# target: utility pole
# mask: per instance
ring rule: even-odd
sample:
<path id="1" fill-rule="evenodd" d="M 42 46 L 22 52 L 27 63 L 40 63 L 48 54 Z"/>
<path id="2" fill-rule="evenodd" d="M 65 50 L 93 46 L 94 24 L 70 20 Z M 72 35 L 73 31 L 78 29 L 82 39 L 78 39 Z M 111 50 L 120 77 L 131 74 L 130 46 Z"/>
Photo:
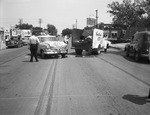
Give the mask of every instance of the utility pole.
<path id="1" fill-rule="evenodd" d="M 21 24 L 22 26 L 23 19 L 19 19 L 19 24 L 21 30 Z"/>
<path id="2" fill-rule="evenodd" d="M 98 28 L 98 10 L 96 10 L 96 28 Z"/>
<path id="3" fill-rule="evenodd" d="M 39 18 L 39 27 L 41 27 L 42 20 L 43 19 Z"/>
<path id="4" fill-rule="evenodd" d="M 77 28 L 77 18 L 76 20 L 76 30 Z"/>

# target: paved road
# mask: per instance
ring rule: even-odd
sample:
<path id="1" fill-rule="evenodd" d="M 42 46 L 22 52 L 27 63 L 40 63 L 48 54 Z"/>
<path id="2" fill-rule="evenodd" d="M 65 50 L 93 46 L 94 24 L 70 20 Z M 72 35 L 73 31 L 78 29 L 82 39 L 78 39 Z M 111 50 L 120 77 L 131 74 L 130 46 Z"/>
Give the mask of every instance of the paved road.
<path id="1" fill-rule="evenodd" d="M 40 59 L 40 61 L 31 63 L 29 62 L 29 58 L 27 47 L 23 47 L 18 49 L 10 49 L 0 55 L 0 115 L 150 115 L 149 107 L 150 109 L 150 98 L 148 101 L 147 97 L 150 85 L 150 63 L 147 61 L 143 61 L 140 63 L 135 62 L 134 59 L 126 58 L 123 51 L 117 50 L 112 48 L 108 49 L 108 53 L 103 53 L 97 56 L 90 55 L 83 51 L 83 56 L 75 55 L 74 50 L 70 49 L 67 58 L 54 58 Z"/>

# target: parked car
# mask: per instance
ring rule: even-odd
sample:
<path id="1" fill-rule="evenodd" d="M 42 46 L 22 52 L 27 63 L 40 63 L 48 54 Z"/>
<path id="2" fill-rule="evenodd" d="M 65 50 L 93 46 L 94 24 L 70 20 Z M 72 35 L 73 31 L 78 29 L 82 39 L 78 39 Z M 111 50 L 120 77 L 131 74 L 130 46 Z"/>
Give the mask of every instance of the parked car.
<path id="1" fill-rule="evenodd" d="M 23 46 L 23 43 L 21 39 L 17 36 L 14 36 L 10 38 L 11 39 L 6 40 L 6 45 L 8 48 L 11 47 L 15 47 L 19 48 Z"/>
<path id="2" fill-rule="evenodd" d="M 126 57 L 127 56 L 133 55 L 136 61 L 140 61 L 142 57 L 148 58 L 150 61 L 150 31 L 143 31 L 141 32 L 136 32 L 131 40 L 131 42 L 125 46 L 126 53 Z"/>
<path id="3" fill-rule="evenodd" d="M 60 56 L 65 57 L 68 52 L 67 45 L 68 44 L 66 44 L 62 41 L 58 41 L 56 37 L 57 36 L 45 35 L 39 35 L 41 36 L 37 36 L 40 42 L 38 46 L 38 51 L 36 52 L 40 55 L 41 55 L 42 58 L 45 58 L 46 55 L 55 56 L 62 55 Z"/>

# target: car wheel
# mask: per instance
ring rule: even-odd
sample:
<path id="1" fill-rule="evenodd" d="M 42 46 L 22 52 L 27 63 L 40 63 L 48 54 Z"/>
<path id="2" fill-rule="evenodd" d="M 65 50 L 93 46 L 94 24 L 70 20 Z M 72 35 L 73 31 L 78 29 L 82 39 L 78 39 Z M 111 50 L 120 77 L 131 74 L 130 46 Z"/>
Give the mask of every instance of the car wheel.
<path id="1" fill-rule="evenodd" d="M 138 52 L 135 52 L 134 58 L 135 56 L 135 61 L 138 62 L 140 61 L 140 54 L 139 56 Z"/>
<path id="2" fill-rule="evenodd" d="M 45 56 L 44 51 L 41 51 L 41 56 L 44 60 Z"/>
<path id="3" fill-rule="evenodd" d="M 107 48 L 105 48 L 104 50 L 105 54 L 107 52 Z"/>
<path id="4" fill-rule="evenodd" d="M 17 48 L 20 48 L 21 47 L 19 43 L 17 46 Z"/>
<path id="5" fill-rule="evenodd" d="M 129 49 L 126 49 L 126 56 L 129 57 L 130 56 L 129 53 Z"/>
<path id="6" fill-rule="evenodd" d="M 82 49 L 75 49 L 77 55 L 82 55 Z"/>
<path id="7" fill-rule="evenodd" d="M 129 57 L 129 53 L 130 52 L 126 51 L 126 56 Z"/>

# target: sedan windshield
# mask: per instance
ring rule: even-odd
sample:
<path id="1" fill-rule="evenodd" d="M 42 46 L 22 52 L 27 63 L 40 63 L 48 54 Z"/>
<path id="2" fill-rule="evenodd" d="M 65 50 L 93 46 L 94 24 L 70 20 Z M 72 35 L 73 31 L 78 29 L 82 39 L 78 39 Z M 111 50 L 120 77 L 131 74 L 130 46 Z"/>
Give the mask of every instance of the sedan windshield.
<path id="1" fill-rule="evenodd" d="M 41 42 L 50 41 L 57 41 L 56 37 L 41 37 Z"/>

